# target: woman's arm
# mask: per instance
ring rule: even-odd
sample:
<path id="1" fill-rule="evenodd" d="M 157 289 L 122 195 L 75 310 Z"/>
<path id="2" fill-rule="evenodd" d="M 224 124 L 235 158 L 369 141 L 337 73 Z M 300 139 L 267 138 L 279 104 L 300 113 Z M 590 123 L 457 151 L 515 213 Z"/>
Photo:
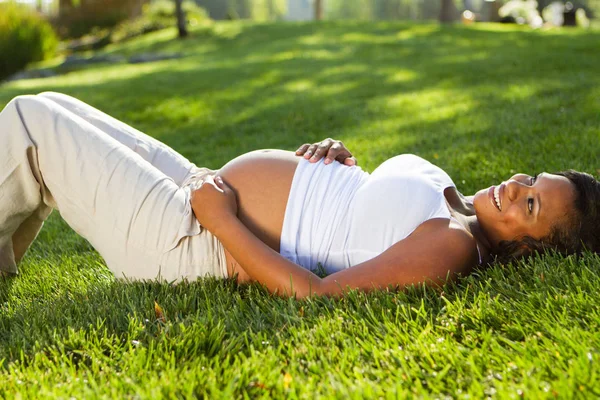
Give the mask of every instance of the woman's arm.
<path id="1" fill-rule="evenodd" d="M 447 219 L 430 220 L 423 224 L 407 238 L 397 243 L 379 256 L 361 264 L 322 279 L 311 272 L 289 261 L 263 243 L 239 221 L 235 214 L 236 210 L 235 195 L 217 176 L 215 182 L 210 180 L 194 193 L 192 204 L 195 213 L 201 224 L 211 231 L 251 277 L 265 285 L 271 292 L 300 298 L 312 295 L 339 295 L 348 289 L 372 290 L 392 286 L 404 286 L 421 282 L 432 283 L 440 283 L 456 273 L 465 271 L 471 266 L 476 264 L 477 254 L 473 241 L 467 232 L 457 227 L 453 227 Z"/>

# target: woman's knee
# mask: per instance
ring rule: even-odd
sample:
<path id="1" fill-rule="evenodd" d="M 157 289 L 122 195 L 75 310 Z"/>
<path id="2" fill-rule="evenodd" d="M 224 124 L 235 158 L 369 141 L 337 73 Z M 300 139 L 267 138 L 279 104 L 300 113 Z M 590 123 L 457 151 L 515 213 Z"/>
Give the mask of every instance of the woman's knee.
<path id="1" fill-rule="evenodd" d="M 63 113 L 60 107 L 52 101 L 46 98 L 34 95 L 22 95 L 14 98 L 6 107 L 6 112 L 12 120 L 19 120 L 26 129 L 31 137 L 35 136 L 39 138 L 41 132 L 45 137 L 47 132 L 53 129 L 59 116 Z"/>
<path id="2" fill-rule="evenodd" d="M 24 122 L 25 119 L 29 119 L 31 114 L 36 112 L 36 110 L 40 108 L 38 101 L 35 96 L 29 95 L 19 95 L 21 96 L 14 97 L 6 106 L 2 111 L 2 116 L 5 118 L 9 118 L 10 120 L 19 119 Z"/>
<path id="3" fill-rule="evenodd" d="M 35 95 L 21 95 L 14 98 L 7 106 L 7 108 L 12 105 L 14 106 L 21 115 L 21 117 L 25 117 L 27 115 L 34 114 L 43 111 L 47 111 L 48 106 L 45 100 Z"/>
<path id="4" fill-rule="evenodd" d="M 49 99 L 54 101 L 57 100 L 63 100 L 70 97 L 62 93 L 50 91 L 46 91 L 38 94 L 37 96 Z"/>

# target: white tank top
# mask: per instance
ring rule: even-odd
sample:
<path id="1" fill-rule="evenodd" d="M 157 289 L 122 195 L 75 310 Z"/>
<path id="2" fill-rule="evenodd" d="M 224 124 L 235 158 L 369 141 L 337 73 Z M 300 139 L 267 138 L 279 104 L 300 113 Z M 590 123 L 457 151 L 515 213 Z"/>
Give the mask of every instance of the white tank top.
<path id="1" fill-rule="evenodd" d="M 322 162 L 310 163 L 304 159 L 300 161 L 294 175 L 285 214 L 280 244 L 280 253 L 289 260 L 309 270 L 330 274 L 376 257 L 394 244 L 410 235 L 419 225 L 432 218 L 451 218 L 443 192 L 448 187 L 454 187 L 452 180 L 442 169 L 415 155 L 407 154 L 394 157 L 381 164 L 371 175 L 356 166 L 348 167 L 337 162 L 327 165 Z"/>

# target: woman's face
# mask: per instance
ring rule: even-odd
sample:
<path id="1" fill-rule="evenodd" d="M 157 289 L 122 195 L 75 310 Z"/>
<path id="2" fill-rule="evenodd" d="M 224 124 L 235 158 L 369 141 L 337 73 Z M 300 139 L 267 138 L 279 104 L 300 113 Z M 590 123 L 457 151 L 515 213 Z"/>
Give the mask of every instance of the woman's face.
<path id="1" fill-rule="evenodd" d="M 496 186 L 481 190 L 475 194 L 473 203 L 479 223 L 491 244 L 494 248 L 503 240 L 514 240 L 529 236 L 535 239 L 540 239 L 548 235 L 555 224 L 565 220 L 573 209 L 575 197 L 575 190 L 573 185 L 566 177 L 546 173 L 542 173 L 535 177 L 524 174 L 518 174 Z"/>

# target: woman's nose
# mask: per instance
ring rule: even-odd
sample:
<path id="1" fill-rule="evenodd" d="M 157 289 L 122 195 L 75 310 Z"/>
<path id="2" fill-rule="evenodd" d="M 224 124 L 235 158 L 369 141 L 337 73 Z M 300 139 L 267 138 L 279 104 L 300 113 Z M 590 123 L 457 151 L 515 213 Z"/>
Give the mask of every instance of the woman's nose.
<path id="1" fill-rule="evenodd" d="M 511 202 L 516 200 L 524 189 L 527 189 L 528 186 L 518 180 L 512 179 L 508 181 L 507 181 L 505 185 L 508 197 L 508 198 Z"/>

